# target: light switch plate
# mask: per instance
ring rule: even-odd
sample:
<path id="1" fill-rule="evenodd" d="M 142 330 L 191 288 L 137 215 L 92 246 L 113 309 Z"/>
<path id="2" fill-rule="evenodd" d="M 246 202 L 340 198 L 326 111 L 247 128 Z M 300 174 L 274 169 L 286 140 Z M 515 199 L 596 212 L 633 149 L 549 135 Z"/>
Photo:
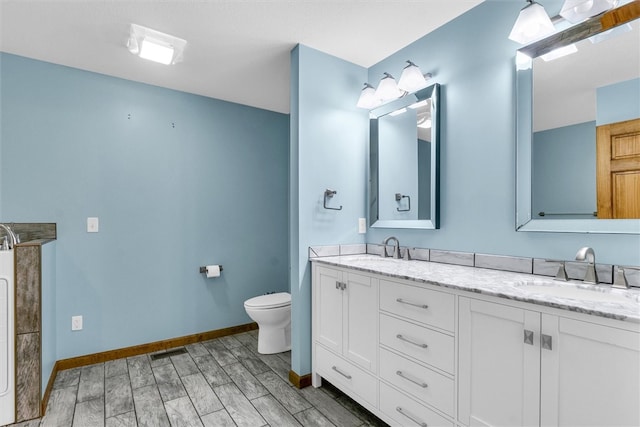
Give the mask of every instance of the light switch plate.
<path id="1" fill-rule="evenodd" d="M 99 232 L 99 218 L 97 217 L 88 217 L 87 220 L 87 232 L 91 233 L 95 233 Z"/>

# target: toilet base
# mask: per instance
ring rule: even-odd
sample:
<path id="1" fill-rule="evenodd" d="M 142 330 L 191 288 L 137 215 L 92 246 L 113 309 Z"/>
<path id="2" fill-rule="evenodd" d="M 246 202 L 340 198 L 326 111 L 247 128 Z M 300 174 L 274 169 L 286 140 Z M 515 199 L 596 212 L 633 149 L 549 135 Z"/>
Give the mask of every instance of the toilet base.
<path id="1" fill-rule="evenodd" d="M 261 354 L 274 354 L 289 351 L 291 348 L 291 343 L 290 334 L 291 330 L 290 325 L 284 328 L 279 328 L 259 327 L 258 336 L 258 352 Z"/>

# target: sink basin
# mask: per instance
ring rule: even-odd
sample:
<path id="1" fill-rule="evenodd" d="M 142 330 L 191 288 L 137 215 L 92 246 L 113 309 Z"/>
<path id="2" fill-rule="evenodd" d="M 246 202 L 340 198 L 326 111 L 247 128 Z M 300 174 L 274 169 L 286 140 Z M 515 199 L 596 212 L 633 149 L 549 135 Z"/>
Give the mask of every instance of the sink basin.
<path id="1" fill-rule="evenodd" d="M 515 285 L 521 290 L 529 293 L 554 297 L 564 298 L 576 300 L 600 302 L 629 303 L 636 303 L 640 301 L 640 294 L 631 291 L 612 289 L 608 286 L 584 285 L 585 284 L 543 283 L 525 282 Z"/>

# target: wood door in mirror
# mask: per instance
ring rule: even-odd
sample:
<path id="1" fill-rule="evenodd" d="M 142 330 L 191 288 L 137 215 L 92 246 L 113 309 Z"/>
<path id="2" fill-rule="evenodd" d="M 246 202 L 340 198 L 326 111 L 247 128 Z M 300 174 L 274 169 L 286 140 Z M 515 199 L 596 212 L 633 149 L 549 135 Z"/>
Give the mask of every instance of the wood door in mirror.
<path id="1" fill-rule="evenodd" d="M 598 219 L 640 219 L 640 118 L 597 127 L 597 167 L 596 171 L 597 181 L 597 191 Z"/>

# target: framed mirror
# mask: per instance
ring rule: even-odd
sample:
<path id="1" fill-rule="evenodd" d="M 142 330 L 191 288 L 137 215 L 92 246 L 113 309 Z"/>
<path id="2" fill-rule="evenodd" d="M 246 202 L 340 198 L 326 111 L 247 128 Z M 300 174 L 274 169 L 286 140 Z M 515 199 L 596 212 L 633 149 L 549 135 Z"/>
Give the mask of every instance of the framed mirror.
<path id="1" fill-rule="evenodd" d="M 439 84 L 434 84 L 373 110 L 370 114 L 370 175 L 369 214 L 370 226 L 376 228 L 405 228 L 438 229 L 439 176 L 438 172 L 439 158 Z"/>
<path id="2" fill-rule="evenodd" d="M 610 13 L 596 17 L 519 50 L 516 60 L 517 122 L 517 159 L 516 230 L 521 231 L 640 234 L 640 48 L 640 23 L 636 12 L 607 26 L 605 17 Z M 558 53 L 569 48 L 573 53 L 550 60 Z"/>

